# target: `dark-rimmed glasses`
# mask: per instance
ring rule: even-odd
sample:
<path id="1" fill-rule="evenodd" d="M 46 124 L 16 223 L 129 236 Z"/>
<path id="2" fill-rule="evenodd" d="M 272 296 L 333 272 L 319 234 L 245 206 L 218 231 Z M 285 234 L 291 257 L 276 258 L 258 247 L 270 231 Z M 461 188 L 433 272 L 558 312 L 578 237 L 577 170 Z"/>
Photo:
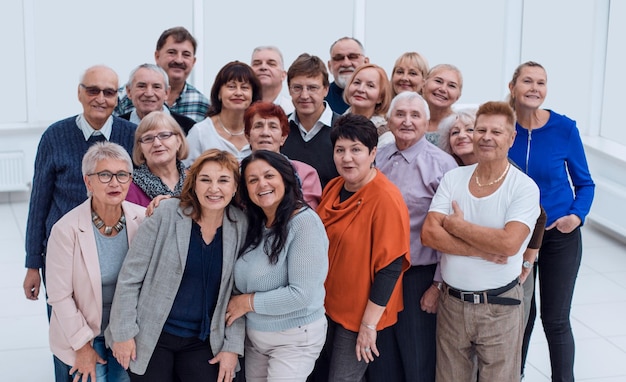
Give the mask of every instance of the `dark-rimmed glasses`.
<path id="1" fill-rule="evenodd" d="M 152 144 L 157 137 L 161 142 L 168 139 L 175 134 L 173 133 L 175 132 L 161 132 L 155 135 L 147 135 L 142 137 L 138 139 L 138 142 L 146 144 Z"/>
<path id="2" fill-rule="evenodd" d="M 97 96 L 102 92 L 105 98 L 110 98 L 117 97 L 118 93 L 116 89 L 109 88 L 103 89 L 98 88 L 100 87 L 94 86 L 87 86 L 81 83 L 80 86 L 85 89 L 86 93 L 90 96 Z"/>
<path id="3" fill-rule="evenodd" d="M 346 55 L 341 54 L 337 54 L 333 56 L 332 55 L 332 60 L 338 62 L 342 61 L 347 57 L 350 61 L 354 61 L 358 59 L 363 55 L 359 53 L 350 53 Z"/>
<path id="4" fill-rule="evenodd" d="M 105 170 L 100 172 L 87 174 L 89 176 L 97 175 L 98 179 L 101 183 L 110 183 L 113 177 L 115 176 L 119 184 L 124 184 L 130 181 L 132 173 L 127 172 L 125 171 L 121 171 L 117 173 L 113 173 L 109 171 Z"/>

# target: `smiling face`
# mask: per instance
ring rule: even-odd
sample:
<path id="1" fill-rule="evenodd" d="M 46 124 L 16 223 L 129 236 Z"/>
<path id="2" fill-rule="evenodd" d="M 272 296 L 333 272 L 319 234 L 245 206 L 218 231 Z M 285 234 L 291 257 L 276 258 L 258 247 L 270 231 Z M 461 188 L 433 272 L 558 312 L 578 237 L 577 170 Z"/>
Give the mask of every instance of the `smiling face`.
<path id="1" fill-rule="evenodd" d="M 283 131 L 281 127 L 279 119 L 275 117 L 264 118 L 257 114 L 255 114 L 252 119 L 250 131 L 248 138 L 252 151 L 261 150 L 261 149 L 271 151 L 278 153 L 288 136 L 283 136 Z"/>
<path id="2" fill-rule="evenodd" d="M 319 118 L 324 110 L 324 99 L 328 93 L 328 87 L 324 86 L 323 77 L 321 74 L 315 77 L 301 76 L 297 76 L 291 79 L 289 91 L 297 114 L 299 118 L 315 116 Z M 294 90 L 295 89 L 301 90 L 299 92 Z"/>
<path id="3" fill-rule="evenodd" d="M 346 98 L 354 113 L 363 115 L 369 118 L 373 115 L 376 104 L 381 102 L 382 98 L 381 94 L 380 75 L 374 68 L 366 68 L 356 73 L 349 84 L 347 90 L 347 94 Z"/>
<path id="4" fill-rule="evenodd" d="M 137 111 L 138 116 L 142 118 L 151 112 L 162 110 L 170 89 L 165 86 L 165 80 L 161 74 L 153 70 L 146 68 L 140 68 L 135 73 L 130 87 L 127 86 L 127 92 L 128 96 L 132 101 Z"/>
<path id="5" fill-rule="evenodd" d="M 201 215 L 218 211 L 223 211 L 231 201 L 236 190 L 236 183 L 232 172 L 220 164 L 214 161 L 207 161 L 198 172 L 195 183 L 195 193 L 200 205 L 202 211 Z"/>
<path id="6" fill-rule="evenodd" d="M 266 161 L 261 159 L 257 159 L 248 164 L 243 175 L 249 197 L 252 202 L 263 210 L 267 218 L 268 224 L 272 224 L 278 206 L 283 199 L 285 194 L 285 186 L 282 177 L 277 169 L 273 167 Z"/>
<path id="7" fill-rule="evenodd" d="M 515 137 L 515 127 L 508 125 L 506 115 L 495 115 L 479 115 L 476 120 L 476 124 L 473 135 L 473 150 L 479 162 L 495 161 L 500 160 L 506 160 L 510 148 L 513 144 Z"/>
<path id="8" fill-rule="evenodd" d="M 397 147 L 402 150 L 407 148 L 418 142 L 424 135 L 428 126 L 428 120 L 426 115 L 424 102 L 420 99 L 414 98 L 412 99 L 402 99 L 398 100 L 390 114 L 388 121 L 388 126 L 395 138 Z"/>
<path id="9" fill-rule="evenodd" d="M 175 84 L 180 84 L 186 81 L 196 61 L 193 45 L 190 41 L 186 40 L 178 43 L 173 36 L 169 36 L 160 50 L 155 52 L 155 58 L 156 64 L 162 68 L 167 72 L 170 83 Z"/>
<path id="10" fill-rule="evenodd" d="M 425 80 L 425 79 L 418 67 L 410 64 L 409 59 L 399 63 L 393 70 L 391 81 L 395 95 L 405 91 L 411 91 L 421 93 Z"/>
<path id="11" fill-rule="evenodd" d="M 533 109 L 538 109 L 544 101 L 547 94 L 547 76 L 545 71 L 543 68 L 534 66 L 526 66 L 521 68 L 520 73 L 515 83 L 509 85 L 511 95 L 515 102 L 516 111 L 522 108 Z"/>
<path id="12" fill-rule="evenodd" d="M 145 158 L 148 168 L 153 169 L 157 167 L 164 167 L 170 165 L 175 164 L 178 151 L 182 144 L 180 136 L 167 127 L 159 127 L 146 132 L 139 138 L 142 140 L 146 137 L 152 137 L 155 139 L 150 143 L 139 142 L 142 153 Z M 161 133 L 174 133 L 168 137 L 162 135 L 162 138 L 158 138 Z"/>
<path id="13" fill-rule="evenodd" d="M 99 179 L 97 173 L 105 171 L 115 174 L 122 172 L 132 173 L 132 169 L 128 169 L 128 163 L 122 160 L 110 159 L 105 159 L 97 162 L 92 175 L 84 175 L 85 186 L 92 196 L 92 202 L 95 209 L 100 210 L 106 206 L 120 206 L 125 199 L 130 185 L 130 181 L 126 183 L 120 183 L 114 175 L 108 183 L 102 183 Z"/>
<path id="14" fill-rule="evenodd" d="M 118 77 L 116 73 L 108 67 L 98 66 L 87 70 L 84 75 L 81 83 L 78 87 L 78 98 L 83 108 L 83 115 L 91 127 L 97 130 L 101 128 L 109 117 L 112 115 L 114 109 L 117 104 L 118 96 L 117 92 L 118 86 Z M 87 89 L 95 89 L 106 90 L 110 96 L 106 96 L 102 90 L 95 95 L 90 95 Z"/>
<path id="15" fill-rule="evenodd" d="M 470 122 L 465 121 L 458 117 L 449 132 L 449 139 L 451 151 L 462 160 L 464 165 L 469 165 L 475 163 L 473 141 L 474 125 Z"/>
<path id="16" fill-rule="evenodd" d="M 368 149 L 362 142 L 343 138 L 338 138 L 334 146 L 334 154 L 333 156 L 335 165 L 340 176 L 342 176 L 345 182 L 345 187 L 347 191 L 356 192 L 371 180 L 375 171 L 372 166 L 375 159 L 377 149 L 374 147 L 371 152 Z"/>
<path id="17" fill-rule="evenodd" d="M 368 58 L 363 55 L 363 50 L 356 41 L 349 39 L 342 39 L 334 44 L 331 50 L 331 58 L 328 63 L 328 67 L 332 74 L 336 84 L 341 88 L 345 88 L 355 69 L 359 66 L 369 62 Z"/>
<path id="18" fill-rule="evenodd" d="M 253 52 L 251 66 L 262 86 L 263 87 L 268 87 L 273 88 L 282 86 L 282 83 L 286 76 L 286 71 L 284 70 L 282 61 L 279 53 L 271 49 L 264 49 Z"/>
<path id="19" fill-rule="evenodd" d="M 219 94 L 222 104 L 222 109 L 243 111 L 252 103 L 252 87 L 250 83 L 236 80 L 230 80 L 223 85 L 220 89 Z"/>
<path id="20" fill-rule="evenodd" d="M 442 68 L 433 72 L 426 81 L 422 90 L 425 99 L 431 108 L 447 109 L 459 99 L 461 95 L 461 79 L 458 72 L 446 68 Z"/>

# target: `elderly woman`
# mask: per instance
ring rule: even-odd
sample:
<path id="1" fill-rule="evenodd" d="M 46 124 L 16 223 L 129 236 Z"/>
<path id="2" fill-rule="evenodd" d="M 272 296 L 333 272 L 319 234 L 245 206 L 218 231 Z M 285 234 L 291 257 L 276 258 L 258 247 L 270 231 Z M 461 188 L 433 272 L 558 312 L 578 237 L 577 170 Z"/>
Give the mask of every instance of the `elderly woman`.
<path id="1" fill-rule="evenodd" d="M 233 284 L 233 265 L 243 243 L 247 226 L 245 215 L 233 204 L 239 177 L 239 163 L 232 154 L 212 148 L 202 154 L 191 167 L 179 200 L 174 198 L 161 201 L 160 205 L 141 227 L 129 251 L 119 276 L 107 336 L 107 343 L 111 343 L 115 357 L 124 368 L 129 368 L 131 381 L 229 381 L 234 377 L 239 355 L 243 355 L 244 320 L 237 320 L 226 329 L 224 319 Z"/>
<path id="2" fill-rule="evenodd" d="M 407 91 L 412 91 L 421 94 L 424 83 L 429 69 L 427 61 L 423 56 L 416 52 L 406 52 L 397 59 L 394 65 L 390 81 L 391 83 L 393 92 L 391 97 L 394 97 L 400 93 Z"/>
<path id="3" fill-rule="evenodd" d="M 262 150 L 267 150 L 280 153 L 280 148 L 286 140 L 290 130 L 288 119 L 281 107 L 269 102 L 256 102 L 249 107 L 244 115 L 245 134 L 250 143 L 252 151 Z M 303 162 L 292 160 L 290 161 L 296 171 L 301 187 L 304 200 L 310 207 L 314 209 L 318 206 L 321 196 L 322 190 L 320 180 L 317 171 L 311 166 Z"/>
<path id="4" fill-rule="evenodd" d="M 262 99 L 261 85 L 253 71 L 247 64 L 237 61 L 233 61 L 222 67 L 216 76 L 212 87 L 210 96 L 211 100 L 207 118 L 193 127 L 187 136 L 190 146 L 189 156 L 184 162 L 188 167 L 205 150 L 213 148 L 227 151 L 234 155 L 239 161 L 251 153 L 251 149 L 245 136 L 243 115 L 246 109 L 254 102 Z"/>
<path id="5" fill-rule="evenodd" d="M 452 105 L 460 98 L 462 89 L 463 81 L 462 75 L 459 69 L 453 65 L 447 64 L 439 64 L 430 69 L 422 91 L 424 98 L 428 104 L 431 116 L 426 134 L 426 138 L 432 143 L 437 145 L 439 137 L 438 128 L 439 124 L 444 118 L 453 114 Z"/>
<path id="6" fill-rule="evenodd" d="M 82 171 L 89 198 L 64 216 L 53 226 L 48 243 L 46 266 L 48 303 L 53 307 L 50 322 L 50 346 L 54 355 L 70 367 L 74 382 L 99 381 L 128 381 L 128 375 L 106 347 L 103 333 L 109 321 L 110 311 L 118 275 L 130 243 L 144 216 L 144 208 L 124 201 L 131 180 L 132 163 L 125 149 L 115 143 L 104 142 L 95 144 L 87 150 L 82 162 Z"/>
<path id="7" fill-rule="evenodd" d="M 421 244 L 421 231 L 432 199 L 445 173 L 458 166 L 452 157 L 426 140 L 424 136 L 428 126 L 429 116 L 428 106 L 422 97 L 414 92 L 403 92 L 392 100 L 388 116 L 388 125 L 395 138 L 395 143 L 378 149 L 376 158 L 377 166 L 384 175 L 398 187 L 409 210 L 410 222 L 410 249 L 411 267 L 403 275 L 403 298 L 406 308 L 398 314 L 398 322 L 387 330 L 381 331 L 378 338 L 378 348 L 383 355 L 368 368 L 368 379 L 374 381 L 388 380 L 393 381 L 435 381 L 436 323 L 437 302 L 443 281 L 439 263 L 441 256 L 439 252 Z"/>
<path id="8" fill-rule="evenodd" d="M 590 175 L 583 146 L 576 122 L 551 110 L 542 109 L 541 106 L 547 94 L 547 73 L 540 64 L 530 61 L 518 66 L 509 85 L 510 93 L 510 103 L 517 117 L 515 140 L 509 154 L 511 159 L 529 176 L 537 183 L 541 192 L 541 203 L 547 212 L 548 218 L 538 261 L 541 318 L 550 354 L 553 381 L 573 381 L 574 355 L 575 345 L 570 323 L 570 313 L 574 287 L 581 261 L 582 249 L 580 228 L 589 212 L 593 200 L 595 185 Z"/>
<path id="9" fill-rule="evenodd" d="M 474 108 L 468 108 L 457 111 L 443 120 L 439 125 L 438 131 L 440 138 L 437 145 L 443 150 L 454 157 L 459 166 L 475 164 L 477 159 L 473 149 L 473 137 L 476 109 Z"/>
<path id="10" fill-rule="evenodd" d="M 326 352 L 330 358 L 329 381 L 360 381 L 366 371 L 368 364 L 381 354 L 377 348 L 377 333 L 396 324 L 398 312 L 403 309 L 402 294 L 402 274 L 409 266 L 409 218 L 407 208 L 400 192 L 374 165 L 378 137 L 375 126 L 364 116 L 348 113 L 337 120 L 331 132 L 331 138 L 334 148 L 334 160 L 340 176 L 332 180 L 325 188 L 317 211 L 323 222 L 329 238 L 329 272 L 325 283 L 326 291 L 325 307 L 330 320 L 326 346 Z"/>
<path id="11" fill-rule="evenodd" d="M 154 111 L 145 116 L 139 124 L 135 133 L 135 142 L 133 150 L 133 161 L 137 167 L 133 175 L 133 181 L 130 186 L 126 200 L 145 207 L 149 205 L 151 200 L 160 195 L 179 196 L 181 192 L 186 173 L 182 160 L 187 157 L 188 149 L 187 142 L 183 132 L 178 123 L 167 113 L 159 111 Z"/>
<path id="12" fill-rule="evenodd" d="M 370 119 L 377 129 L 377 133 L 379 137 L 379 144 L 387 144 L 392 142 L 393 138 L 387 128 L 387 123 L 386 116 L 392 96 L 392 90 L 386 72 L 380 66 L 373 64 L 366 64 L 359 67 L 355 70 L 346 87 L 344 93 L 344 100 L 350 106 L 346 113 L 352 113 L 362 115 Z"/>
<path id="13" fill-rule="evenodd" d="M 328 268 L 328 241 L 324 227 L 318 215 L 304 203 L 293 165 L 279 153 L 259 149 L 242 161 L 240 194 L 245 205 L 249 223 L 245 241 L 235 265 L 235 285 L 240 294 L 231 298 L 226 315 L 228 325 L 242 315 L 246 314 L 246 333 L 245 362 L 246 378 L 248 382 L 275 380 L 304 381 L 311 372 L 323 346 L 326 335 L 327 321 L 324 315 L 324 283 Z"/>

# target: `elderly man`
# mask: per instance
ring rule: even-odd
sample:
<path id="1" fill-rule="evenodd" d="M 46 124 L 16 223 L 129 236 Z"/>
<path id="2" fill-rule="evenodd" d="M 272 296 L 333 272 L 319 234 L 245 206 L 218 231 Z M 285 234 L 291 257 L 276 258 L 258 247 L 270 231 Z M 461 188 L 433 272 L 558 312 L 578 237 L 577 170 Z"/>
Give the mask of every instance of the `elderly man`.
<path id="1" fill-rule="evenodd" d="M 538 187 L 530 178 L 509 163 L 508 151 L 515 139 L 515 114 L 505 102 L 489 102 L 480 106 L 477 112 L 473 137 L 474 152 L 478 160 L 477 164 L 458 168 L 445 175 L 432 201 L 422 232 L 422 243 L 442 252 L 441 271 L 444 282 L 442 295 L 438 305 L 437 328 L 437 356 L 436 381 L 471 381 L 476 356 L 480 381 L 520 381 L 521 347 L 524 323 L 522 304 L 523 292 L 519 279 L 523 255 L 540 212 Z"/>
<path id="2" fill-rule="evenodd" d="M 303 52 L 292 64 L 288 70 L 287 77 L 290 95 L 296 111 L 289 116 L 290 132 L 280 151 L 291 159 L 300 161 L 309 164 L 317 170 L 323 188 L 330 180 L 338 175 L 333 159 L 333 146 L 330 139 L 330 131 L 335 119 L 339 117 L 324 100 L 329 86 L 328 74 L 322 60 L 318 57 Z"/>
<path id="3" fill-rule="evenodd" d="M 162 68 L 154 64 L 150 64 L 146 63 L 139 66 L 132 71 L 126 87 L 126 93 L 131 100 L 135 108 L 119 117 L 130 121 L 138 125 L 145 116 L 153 111 L 162 111 L 171 115 L 181 127 L 186 135 L 196 122 L 194 120 L 183 115 L 171 111 L 165 106 L 165 102 L 170 92 L 170 87 L 167 74 Z"/>
<path id="4" fill-rule="evenodd" d="M 344 89 L 356 68 L 359 66 L 369 62 L 369 58 L 365 56 L 363 45 L 357 39 L 349 37 L 343 37 L 331 44 L 330 53 L 330 59 L 328 62 L 328 68 L 333 75 L 334 81 L 330 85 L 328 95 L 324 98 L 335 112 L 342 114 L 346 111 L 349 105 L 344 101 L 343 96 Z"/>
<path id="5" fill-rule="evenodd" d="M 282 54 L 278 48 L 274 46 L 261 46 L 254 49 L 251 60 L 251 66 L 261 84 L 262 90 L 262 100 L 266 102 L 270 102 L 282 107 L 286 115 L 291 114 L 294 110 L 294 106 L 290 98 L 281 93 L 284 79 L 285 80 L 287 73 L 284 69 L 284 63 Z"/>
<path id="6" fill-rule="evenodd" d="M 392 101 L 387 115 L 389 128 L 395 139 L 395 143 L 380 147 L 376 157 L 377 166 L 400 190 L 409 210 L 410 220 L 410 240 L 411 268 L 404 274 L 403 287 L 404 310 L 399 313 L 397 324 L 378 333 L 377 344 L 381 357 L 370 365 L 368 371 L 369 381 L 434 381 L 436 360 L 436 310 L 442 282 L 439 264 L 441 254 L 434 249 L 422 245 L 420 236 L 423 224 L 431 201 L 444 174 L 457 166 L 455 161 L 451 156 L 429 142 L 424 136 L 427 129 L 430 115 L 428 105 L 420 95 L 414 92 L 404 92 L 395 97 Z"/>
<path id="7" fill-rule="evenodd" d="M 196 61 L 197 42 L 188 30 L 183 27 L 175 27 L 166 30 L 162 33 L 157 42 L 155 54 L 155 63 L 167 72 L 169 83 L 171 88 L 166 100 L 167 105 L 171 111 L 184 115 L 198 122 L 205 119 L 209 105 L 208 99 L 187 81 Z M 121 115 L 130 112 L 134 107 L 131 100 L 125 95 L 116 109 L 116 115 Z"/>
<path id="8" fill-rule="evenodd" d="M 57 122 L 48 127 L 41 137 L 36 156 L 26 231 L 26 264 L 27 271 L 23 286 L 26 299 L 37 300 L 40 292 L 41 276 L 39 272 L 45 265 L 46 244 L 52 227 L 62 216 L 86 200 L 87 194 L 81 171 L 82 158 L 90 145 L 98 141 L 106 140 L 120 144 L 131 154 L 134 140 L 135 124 L 111 115 L 117 103 L 118 75 L 111 69 L 104 66 L 94 66 L 85 71 L 78 86 L 78 98 L 83 108 L 82 113 Z M 69 377 L 69 369 L 61 362 L 55 359 L 55 371 L 56 381 L 67 381 Z"/>

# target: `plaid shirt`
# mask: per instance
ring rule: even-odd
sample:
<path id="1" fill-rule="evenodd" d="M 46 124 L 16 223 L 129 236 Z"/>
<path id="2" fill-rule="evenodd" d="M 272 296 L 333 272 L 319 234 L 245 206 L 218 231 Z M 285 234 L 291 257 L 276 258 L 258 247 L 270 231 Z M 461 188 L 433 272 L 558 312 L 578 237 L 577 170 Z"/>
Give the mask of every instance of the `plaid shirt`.
<path id="1" fill-rule="evenodd" d="M 208 111 L 209 103 L 208 99 L 203 94 L 190 84 L 186 83 L 181 93 L 172 106 L 168 105 L 170 111 L 184 115 L 198 122 L 204 120 Z M 114 114 L 117 116 L 125 114 L 134 110 L 135 109 L 131 101 L 125 93 L 125 87 L 119 89 L 120 97 L 118 104 L 115 109 Z"/>

